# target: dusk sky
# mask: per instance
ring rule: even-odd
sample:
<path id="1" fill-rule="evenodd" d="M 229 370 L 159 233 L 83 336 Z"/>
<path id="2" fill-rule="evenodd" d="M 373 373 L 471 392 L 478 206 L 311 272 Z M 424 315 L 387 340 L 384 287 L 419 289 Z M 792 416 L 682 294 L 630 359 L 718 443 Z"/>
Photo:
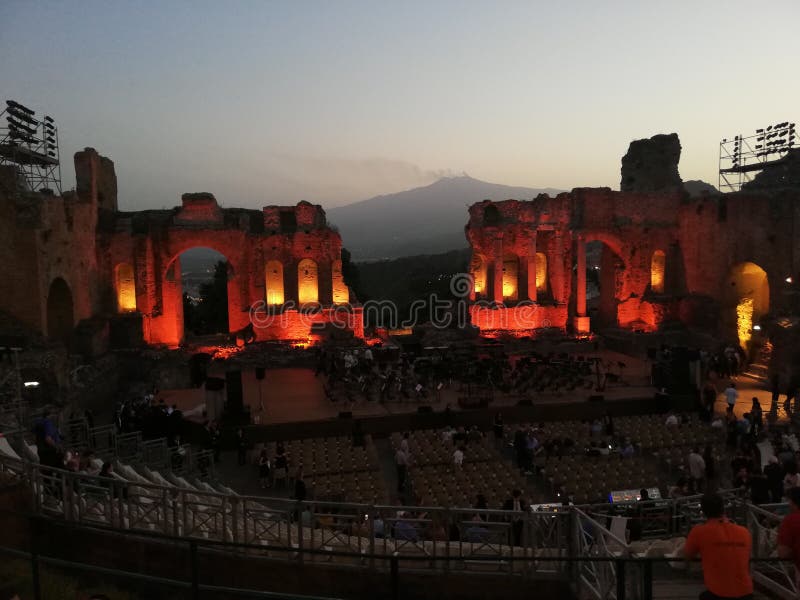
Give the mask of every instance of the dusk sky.
<path id="1" fill-rule="evenodd" d="M 800 4 L 797 0 L 698 2 L 589 1 L 557 2 L 145 2 L 87 1 L 39 2 L 5 0 L 0 3 L 0 99 L 14 99 L 54 117 L 59 127 L 65 189 L 75 185 L 71 154 L 89 145 L 116 162 L 121 209 L 169 207 L 179 204 L 181 192 L 211 191 L 223 205 L 257 207 L 308 200 L 329 207 L 430 183 L 440 176 L 462 174 L 498 183 L 536 187 L 619 186 L 620 159 L 632 139 L 677 131 L 682 141 L 681 177 L 717 183 L 718 141 L 775 122 L 799 119 L 800 80 L 796 77 Z"/>

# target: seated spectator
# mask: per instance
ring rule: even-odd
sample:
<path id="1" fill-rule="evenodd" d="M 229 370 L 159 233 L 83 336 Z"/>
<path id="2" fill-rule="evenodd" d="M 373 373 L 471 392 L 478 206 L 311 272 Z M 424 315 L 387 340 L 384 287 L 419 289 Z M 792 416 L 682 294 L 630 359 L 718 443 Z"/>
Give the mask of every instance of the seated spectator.
<path id="1" fill-rule="evenodd" d="M 586 453 L 587 456 L 597 457 L 601 455 L 601 454 L 596 442 L 592 441 L 594 442 L 591 442 L 589 448 L 587 448 Z"/>
<path id="2" fill-rule="evenodd" d="M 677 416 L 672 412 L 670 412 L 666 420 L 665 425 L 668 427 L 676 427 L 680 424 L 679 423 Z"/>
<path id="3" fill-rule="evenodd" d="M 635 453 L 635 449 L 633 444 L 629 438 L 625 438 L 624 442 L 620 451 L 621 458 L 629 458 L 633 457 Z"/>
<path id="4" fill-rule="evenodd" d="M 470 524 L 466 529 L 464 535 L 464 541 L 475 543 L 486 543 L 489 533 L 488 529 L 482 525 L 483 521 L 478 514 L 474 516 Z"/>
<path id="5" fill-rule="evenodd" d="M 385 523 L 381 514 L 379 512 L 373 519 L 373 533 L 376 538 L 384 538 L 385 534 Z"/>
<path id="6" fill-rule="evenodd" d="M 419 541 L 419 534 L 413 523 L 407 520 L 407 513 L 401 511 L 398 515 L 399 520 L 395 522 L 394 533 L 395 539 L 407 541 Z"/>
<path id="7" fill-rule="evenodd" d="M 483 435 L 477 426 L 473 426 L 468 434 L 467 439 L 470 443 L 479 443 L 483 440 Z"/>
<path id="8" fill-rule="evenodd" d="M 760 467 L 756 467 L 750 479 L 751 500 L 755 505 L 770 503 L 770 486 L 767 478 L 763 473 Z"/>
<path id="9" fill-rule="evenodd" d="M 690 495 L 690 491 L 689 484 L 687 479 L 682 477 L 683 478 L 679 478 L 675 485 L 670 488 L 667 495 L 671 498 L 678 498 L 688 496 Z"/>
<path id="10" fill-rule="evenodd" d="M 592 423 L 590 427 L 590 432 L 591 436 L 597 436 L 601 435 L 604 429 L 603 424 L 599 419 L 595 419 Z"/>
<path id="11" fill-rule="evenodd" d="M 772 456 L 764 469 L 764 473 L 767 479 L 771 498 L 771 502 L 777 503 L 781 502 L 783 495 L 783 480 L 785 473 L 777 457 Z"/>
<path id="12" fill-rule="evenodd" d="M 16 587 L 9 585 L 2 585 L 0 588 L 0 600 L 22 600 Z"/>
<path id="13" fill-rule="evenodd" d="M 796 463 L 792 462 L 785 466 L 785 475 L 783 480 L 784 494 L 786 496 L 789 489 L 796 487 L 800 487 L 800 474 L 798 471 Z"/>
<path id="14" fill-rule="evenodd" d="M 453 436 L 455 433 L 455 429 L 448 425 L 441 433 L 441 437 L 443 442 L 452 442 Z"/>

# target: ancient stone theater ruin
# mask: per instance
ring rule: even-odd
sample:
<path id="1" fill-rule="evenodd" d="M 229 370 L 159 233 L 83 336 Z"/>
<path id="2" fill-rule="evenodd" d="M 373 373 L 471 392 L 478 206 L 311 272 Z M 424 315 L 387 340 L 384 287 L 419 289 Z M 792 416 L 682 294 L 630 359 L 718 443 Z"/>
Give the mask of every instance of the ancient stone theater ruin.
<path id="1" fill-rule="evenodd" d="M 593 331 L 653 332 L 687 327 L 747 343 L 760 317 L 794 312 L 798 274 L 795 228 L 800 224 L 800 195 L 796 181 L 797 151 L 791 151 L 777 168 L 765 170 L 740 192 L 688 194 L 678 174 L 680 142 L 674 133 L 633 142 L 622 162 L 621 192 L 605 188 L 580 188 L 552 197 L 542 195 L 532 200 L 484 201 L 470 206 L 466 235 L 472 250 L 471 322 L 485 335 L 529 336 L 550 328 L 583 336 Z M 343 279 L 340 235 L 328 226 L 323 208 L 303 202 L 293 206 L 269 206 L 261 210 L 220 207 L 212 194 L 183 194 L 181 206 L 170 210 L 119 211 L 113 162 L 89 148 L 75 155 L 77 190 L 60 195 L 23 190 L 13 166 L 0 167 L 0 220 L 6 276 L 0 280 L 1 310 L 53 339 L 70 339 L 75 348 L 92 355 L 105 348 L 155 344 L 177 347 L 184 339 L 180 253 L 200 245 L 220 252 L 228 261 L 228 322 L 233 341 L 280 340 L 306 344 L 319 340 L 336 323 L 347 335 L 364 338 L 362 312 Z"/>
<path id="2" fill-rule="evenodd" d="M 142 343 L 178 346 L 184 339 L 180 253 L 200 245 L 218 251 L 228 260 L 228 329 L 242 340 L 285 340 L 307 345 L 335 319 L 339 328 L 363 338 L 362 317 L 342 277 L 341 236 L 328 226 L 323 208 L 304 202 L 291 206 L 266 206 L 262 211 L 236 208 L 221 208 L 211 193 L 183 194 L 181 206 L 170 210 L 118 211 L 116 178 L 112 162 L 89 148 L 75 155 L 77 189 L 62 196 L 39 192 L 26 192 L 12 165 L 0 167 L 0 223 L 6 272 L 0 284 L 1 308 L 33 329 L 56 339 L 68 339 L 85 353 L 94 354 L 106 346 L 134 346 Z"/>
<path id="3" fill-rule="evenodd" d="M 631 331 L 653 332 L 677 325 L 687 326 L 747 342 L 758 319 L 770 312 L 777 315 L 796 309 L 798 227 L 800 223 L 800 194 L 785 172 L 763 171 L 751 184 L 737 193 L 689 196 L 678 174 L 680 142 L 674 133 L 634 142 L 622 162 L 621 192 L 605 188 L 581 188 L 552 197 L 542 195 L 530 201 L 485 201 L 471 206 L 466 232 L 472 251 L 471 271 L 473 278 L 471 318 L 484 333 L 501 332 L 524 335 L 541 328 L 570 329 L 578 334 L 613 328 Z M 587 303 L 587 273 L 596 273 L 592 306 Z M 593 246 L 593 268 L 587 268 L 587 249 Z M 793 154 L 786 157 L 787 164 L 796 159 Z"/>

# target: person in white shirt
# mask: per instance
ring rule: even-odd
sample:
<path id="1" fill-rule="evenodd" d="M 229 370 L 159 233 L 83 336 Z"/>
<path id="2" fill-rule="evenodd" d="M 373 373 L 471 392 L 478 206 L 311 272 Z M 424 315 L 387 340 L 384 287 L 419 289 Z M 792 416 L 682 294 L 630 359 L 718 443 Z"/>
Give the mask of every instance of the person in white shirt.
<path id="1" fill-rule="evenodd" d="M 689 473 L 691 478 L 691 487 L 693 492 L 700 493 L 703 491 L 706 473 L 706 466 L 705 461 L 698 447 L 695 447 L 689 455 L 687 460 Z"/>
<path id="2" fill-rule="evenodd" d="M 409 460 L 409 456 L 404 452 L 402 448 L 399 448 L 395 455 L 395 459 L 397 471 L 398 489 L 399 492 L 403 492 L 405 489 Z"/>
<path id="3" fill-rule="evenodd" d="M 456 468 L 461 468 L 463 464 L 464 458 L 464 447 L 459 447 L 454 451 L 453 456 L 454 464 Z"/>
<path id="4" fill-rule="evenodd" d="M 410 452 L 409 443 L 409 433 L 407 432 L 403 434 L 403 437 L 400 443 L 400 447 L 404 452 L 407 456 L 408 456 Z"/>
<path id="5" fill-rule="evenodd" d="M 677 417 L 674 413 L 670 413 L 667 418 L 665 424 L 665 425 L 669 427 L 678 426 L 679 422 Z"/>
<path id="6" fill-rule="evenodd" d="M 731 381 L 728 386 L 724 391 L 729 412 L 732 412 L 736 402 L 738 399 L 738 392 L 736 389 L 735 383 Z"/>

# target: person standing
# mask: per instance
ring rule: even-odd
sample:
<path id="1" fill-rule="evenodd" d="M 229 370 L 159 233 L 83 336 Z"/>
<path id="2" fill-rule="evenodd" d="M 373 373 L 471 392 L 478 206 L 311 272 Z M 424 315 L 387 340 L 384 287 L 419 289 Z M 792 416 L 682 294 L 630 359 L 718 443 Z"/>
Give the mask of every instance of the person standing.
<path id="1" fill-rule="evenodd" d="M 706 474 L 706 466 L 704 458 L 700 453 L 699 447 L 695 447 L 689 455 L 687 460 L 689 473 L 691 478 L 691 490 L 695 493 L 703 493 Z"/>
<path id="2" fill-rule="evenodd" d="M 684 549 L 684 553 L 687 559 L 701 558 L 705 586 L 706 590 L 700 594 L 700 600 L 735 599 L 752 599 L 753 587 L 749 564 L 752 544 L 751 535 L 746 528 L 733 523 L 725 517 L 723 498 L 717 494 L 706 494 L 701 501 L 701 509 L 707 520 L 704 524 L 694 526 L 688 535 Z"/>
<path id="3" fill-rule="evenodd" d="M 493 423 L 493 430 L 495 439 L 498 445 L 501 445 L 504 437 L 504 424 L 502 414 L 501 412 L 496 412 Z"/>
<path id="4" fill-rule="evenodd" d="M 246 465 L 246 455 L 248 448 L 248 442 L 245 436 L 243 429 L 237 429 L 237 461 L 239 466 Z"/>
<path id="5" fill-rule="evenodd" d="M 405 488 L 409 456 L 400 446 L 395 454 L 396 470 L 397 468 L 398 491 L 403 492 Z"/>
<path id="6" fill-rule="evenodd" d="M 296 474 L 294 485 L 294 499 L 301 502 L 305 501 L 307 496 L 307 491 L 305 482 L 303 478 L 303 471 L 302 467 L 299 467 Z"/>
<path id="7" fill-rule="evenodd" d="M 735 404 L 738 399 L 738 391 L 736 390 L 736 386 L 734 382 L 730 380 L 728 387 L 724 391 L 729 414 L 733 412 Z"/>
<path id="8" fill-rule="evenodd" d="M 778 530 L 777 547 L 778 557 L 785 559 L 791 559 L 794 561 L 796 570 L 796 580 L 800 586 L 800 488 L 795 487 L 788 490 L 787 494 L 790 511 L 783 519 Z"/>
<path id="9" fill-rule="evenodd" d="M 262 449 L 260 453 L 258 465 L 259 467 L 259 476 L 261 487 L 266 488 L 271 487 L 270 477 L 271 473 L 271 464 L 266 449 Z"/>

